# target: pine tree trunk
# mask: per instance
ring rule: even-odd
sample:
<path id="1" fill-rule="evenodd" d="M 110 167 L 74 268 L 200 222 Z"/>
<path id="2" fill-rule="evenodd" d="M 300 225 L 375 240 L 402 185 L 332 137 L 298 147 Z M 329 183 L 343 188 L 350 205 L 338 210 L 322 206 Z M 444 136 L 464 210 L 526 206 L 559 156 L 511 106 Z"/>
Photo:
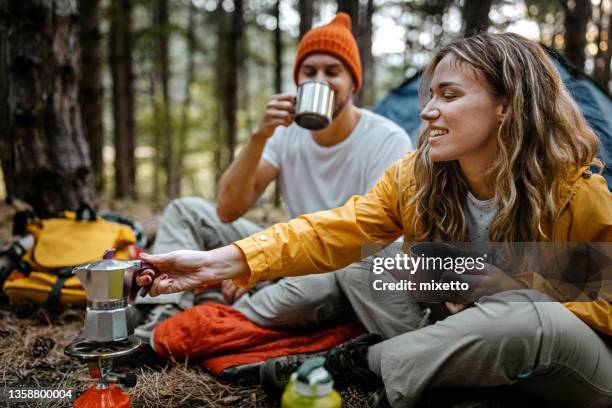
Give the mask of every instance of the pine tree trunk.
<path id="1" fill-rule="evenodd" d="M 178 187 L 173 183 L 176 181 L 174 157 L 175 149 L 173 139 L 172 118 L 170 108 L 170 100 L 169 85 L 170 75 L 168 50 L 169 36 L 169 17 L 168 0 L 155 0 L 154 22 L 157 33 L 158 67 L 158 81 L 160 85 L 162 93 L 162 102 L 161 107 L 164 148 L 163 161 L 163 165 L 166 175 L 166 196 L 169 198 L 175 198 L 178 193 Z"/>
<path id="2" fill-rule="evenodd" d="M 606 15 L 601 3 L 599 7 L 600 14 L 598 42 L 598 44 L 605 44 L 605 49 L 599 46 L 597 54 L 595 58 L 595 64 L 593 78 L 600 86 L 609 92 L 609 84 L 611 77 L 610 66 L 611 62 L 612 52 L 610 40 L 612 39 L 612 10 Z M 607 19 L 607 26 L 603 24 Z"/>
<path id="3" fill-rule="evenodd" d="M 281 0 L 277 0 L 275 4 L 274 11 L 274 15 L 276 22 L 276 26 L 274 32 L 274 87 L 275 93 L 282 93 L 282 73 L 283 65 L 282 56 L 283 52 L 282 33 L 280 26 L 280 6 Z"/>
<path id="4" fill-rule="evenodd" d="M 282 93 L 282 70 L 283 66 L 282 55 L 283 48 L 282 41 L 282 33 L 280 27 L 280 0 L 277 0 L 274 9 L 274 14 L 276 21 L 276 27 L 274 33 L 274 53 L 275 57 L 274 72 L 274 90 L 276 94 Z M 274 205 L 276 208 L 280 208 L 281 198 L 281 189 L 278 175 L 275 180 L 274 197 Z M 302 29 L 302 20 L 300 23 L 300 32 Z M 300 5 L 303 3 L 300 0 Z"/>
<path id="5" fill-rule="evenodd" d="M 227 55 L 226 50 L 228 40 L 226 30 L 227 15 L 222 6 L 222 1 L 219 0 L 216 8 L 212 15 L 214 24 L 216 25 L 217 35 L 215 70 L 215 85 L 214 92 L 216 104 L 215 114 L 214 139 L 215 139 L 213 156 L 214 170 L 215 186 L 217 186 L 218 182 L 224 171 L 226 161 L 225 148 L 226 123 L 225 118 L 225 84 L 227 80 L 227 73 L 226 69 L 227 63 Z"/>
<path id="6" fill-rule="evenodd" d="M 234 0 L 234 10 L 231 15 L 230 31 L 228 34 L 228 40 L 226 49 L 227 55 L 227 76 L 225 84 L 224 107 L 226 123 L 226 145 L 228 153 L 228 159 L 225 165 L 227 165 L 233 161 L 237 140 L 237 127 L 236 119 L 238 104 L 238 81 L 240 61 L 241 56 L 240 53 L 242 37 L 243 21 L 243 0 Z"/>
<path id="7" fill-rule="evenodd" d="M 570 0 L 565 5 L 565 56 L 574 64 L 581 69 L 584 69 L 586 55 L 585 54 L 587 25 L 592 13 L 592 9 L 591 0 Z"/>
<path id="8" fill-rule="evenodd" d="M 82 113 L 83 125 L 86 138 L 89 142 L 91 166 L 94 178 L 94 184 L 97 192 L 101 192 L 104 186 L 103 161 L 104 132 L 103 125 L 103 91 L 102 74 L 100 22 L 100 0 L 79 0 L 79 14 L 81 61 L 81 76 L 79 86 L 79 99 Z"/>
<path id="9" fill-rule="evenodd" d="M 0 0 L 0 29 L 6 42 L 1 46 L 7 58 L 0 62 L 3 67 L 0 71 L 6 74 L 8 109 L 10 132 L 1 138 L 8 140 L 14 162 L 6 166 L 12 169 L 15 182 L 11 187 L 13 196 L 30 203 L 39 215 L 46 216 L 61 210 L 76 209 L 81 203 L 94 204 L 94 193 L 87 142 L 83 134 L 80 109 L 78 102 L 79 52 L 77 10 L 73 1 L 65 0 L 36 0 L 24 1 Z"/>
<path id="10" fill-rule="evenodd" d="M 298 0 L 298 11 L 300 16 L 299 35 L 299 40 L 311 29 L 313 21 L 314 11 L 314 0 Z"/>
<path id="11" fill-rule="evenodd" d="M 135 181 L 136 170 L 134 153 L 135 147 L 134 104 L 132 56 L 132 35 L 131 31 L 132 5 L 131 0 L 111 0 L 109 51 L 109 63 L 112 79 L 112 95 L 114 124 L 113 139 L 115 150 L 115 198 L 136 198 Z"/>
<path id="12" fill-rule="evenodd" d="M 12 123 L 8 101 L 9 91 L 9 80 L 8 61 L 9 45 L 8 38 L 10 25 L 8 19 L 8 10 L 6 10 L 7 2 L 0 2 L 0 104 L 0 135 L 12 135 Z M 15 185 L 14 171 L 15 173 L 14 144 L 13 137 L 0 137 L 0 164 L 2 169 L 7 201 L 10 201 L 14 195 Z"/>
<path id="13" fill-rule="evenodd" d="M 357 42 L 362 63 L 362 71 L 365 67 L 363 66 L 364 60 L 364 54 L 369 53 L 371 58 L 371 32 L 369 38 L 365 38 L 366 33 L 364 33 L 362 29 L 367 27 L 363 27 L 360 23 L 361 19 L 366 20 L 364 15 L 360 20 L 360 13 L 365 12 L 360 8 L 360 4 L 359 0 L 337 0 L 338 7 L 337 12 L 343 12 L 348 14 L 351 18 L 352 32 Z M 359 106 L 363 104 L 363 89 L 355 98 L 354 103 Z M 366 46 L 369 41 L 370 47 Z"/>
<path id="14" fill-rule="evenodd" d="M 346 13 L 351 17 L 352 29 L 355 38 L 359 38 L 359 10 L 360 12 L 359 4 L 359 0 L 338 0 L 337 3 L 338 7 L 336 12 L 342 12 Z"/>
<path id="15" fill-rule="evenodd" d="M 363 86 L 356 103 L 360 106 L 371 106 L 375 99 L 374 90 L 374 62 L 372 52 L 372 20 L 375 10 L 374 0 L 367 0 L 367 5 L 360 19 L 359 38 L 358 37 L 360 54 L 363 70 Z"/>
<path id="16" fill-rule="evenodd" d="M 188 57 L 186 77 L 185 88 L 185 94 L 182 106 L 181 122 L 181 126 L 179 134 L 178 147 L 176 158 L 176 170 L 174 173 L 175 179 L 172 184 L 176 187 L 176 196 L 180 196 L 181 191 L 180 184 L 182 178 L 184 157 L 186 153 L 186 146 L 187 136 L 189 129 L 189 112 L 192 100 L 191 95 L 191 86 L 194 81 L 195 75 L 195 61 L 194 59 L 196 51 L 195 24 L 195 18 L 197 10 L 193 2 L 190 2 L 189 9 L 188 24 L 186 32 L 187 51 Z"/>
<path id="17" fill-rule="evenodd" d="M 238 86 L 237 105 L 237 111 L 242 113 L 242 126 L 237 126 L 236 135 L 237 142 L 239 144 L 240 128 L 249 129 L 253 129 L 255 120 L 251 119 L 251 114 L 253 103 L 251 100 L 251 94 L 249 86 L 245 85 L 251 83 L 249 74 L 253 71 L 250 70 L 251 64 L 246 63 L 246 60 L 250 54 L 251 56 L 249 36 L 244 35 L 244 28 L 242 28 L 242 33 L 240 38 L 238 54 L 239 58 L 237 82 Z M 243 7 L 242 27 L 243 27 L 247 24 L 244 20 L 244 4 Z M 246 84 L 241 86 L 240 84 Z"/>
<path id="18" fill-rule="evenodd" d="M 150 73 L 148 82 L 149 84 L 148 89 L 150 101 L 153 109 L 153 119 L 152 117 L 153 126 L 152 130 L 153 136 L 153 147 L 154 147 L 152 188 L 153 200 L 156 206 L 161 203 L 162 180 L 161 173 L 162 161 L 161 152 L 163 151 L 162 140 L 162 136 L 160 132 L 161 127 L 160 122 L 160 115 L 159 102 L 157 96 L 155 73 Z"/>
<path id="19" fill-rule="evenodd" d="M 490 25 L 489 13 L 491 8 L 492 0 L 464 0 L 462 15 L 464 27 L 463 30 L 465 38 L 481 32 L 486 31 Z"/>

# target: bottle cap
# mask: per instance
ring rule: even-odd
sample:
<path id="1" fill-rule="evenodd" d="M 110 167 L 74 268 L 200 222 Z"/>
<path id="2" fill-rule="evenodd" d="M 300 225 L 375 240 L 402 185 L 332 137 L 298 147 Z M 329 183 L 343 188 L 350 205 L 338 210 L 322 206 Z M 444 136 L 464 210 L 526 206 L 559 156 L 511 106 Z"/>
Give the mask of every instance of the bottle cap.
<path id="1" fill-rule="evenodd" d="M 330 374 L 324 367 L 325 361 L 325 357 L 315 357 L 306 360 L 295 373 L 292 374 L 291 378 L 294 383 L 294 391 L 301 396 L 312 397 L 321 397 L 329 395 L 333 389 L 333 380 Z"/>

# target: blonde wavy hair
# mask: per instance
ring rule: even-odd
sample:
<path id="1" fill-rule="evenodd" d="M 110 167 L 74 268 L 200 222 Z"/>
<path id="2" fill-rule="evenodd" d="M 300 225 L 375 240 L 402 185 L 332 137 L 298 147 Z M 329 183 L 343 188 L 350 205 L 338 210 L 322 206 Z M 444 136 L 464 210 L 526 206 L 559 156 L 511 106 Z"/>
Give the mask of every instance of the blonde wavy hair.
<path id="1" fill-rule="evenodd" d="M 598 146 L 598 139 L 588 125 L 563 83 L 553 63 L 537 43 L 512 33 L 494 34 L 484 33 L 454 42 L 438 50 L 422 76 L 419 95 L 423 106 L 427 103 L 432 76 L 438 63 L 448 54 L 452 54 L 459 64 L 472 70 L 487 82 L 494 95 L 508 99 L 507 114 L 497 133 L 498 153 L 487 174 L 487 181 L 493 188 L 499 210 L 489 229 L 489 241 L 494 242 L 527 242 L 540 240 L 556 215 L 558 188 L 563 179 L 574 173 L 581 167 L 594 162 Z M 426 129 L 419 136 L 416 161 L 414 167 L 416 190 L 410 201 L 416 212 L 415 223 L 419 224 L 420 240 L 433 240 L 437 233 L 444 241 L 461 242 L 468 240 L 468 233 L 463 207 L 468 188 L 457 161 L 432 162 L 429 157 L 428 133 Z"/>

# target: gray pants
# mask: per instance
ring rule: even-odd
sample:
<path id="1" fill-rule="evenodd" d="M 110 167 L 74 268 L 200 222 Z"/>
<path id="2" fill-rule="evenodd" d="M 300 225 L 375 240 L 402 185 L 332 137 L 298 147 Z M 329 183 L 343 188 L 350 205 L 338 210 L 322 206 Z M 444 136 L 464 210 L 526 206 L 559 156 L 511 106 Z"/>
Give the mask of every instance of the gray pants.
<path id="1" fill-rule="evenodd" d="M 522 290 L 501 293 L 483 298 L 474 306 L 427 327 L 400 335 L 374 346 L 382 348 L 381 371 L 388 398 L 393 407 L 413 407 L 427 387 L 474 387 L 511 385 L 560 407 L 585 408 L 607 408 L 612 402 L 612 339 L 596 333 L 561 304 L 536 291 Z"/>
<path id="2" fill-rule="evenodd" d="M 353 310 L 361 322 L 371 332 L 379 333 L 388 338 L 418 328 L 422 320 L 420 307 L 415 303 L 407 302 L 405 296 L 400 293 L 375 299 L 370 294 L 367 268 L 362 267 L 363 263 L 356 263 L 336 272 L 287 278 L 266 286 L 254 293 L 242 296 L 233 306 L 263 328 L 297 328 L 333 322 L 347 321 Z M 173 200 L 165 210 L 161 220 L 152 253 L 161 253 L 179 249 L 189 249 L 210 250 L 226 245 L 258 232 L 262 228 L 243 218 L 226 225 L 219 220 L 214 205 L 200 198 L 187 197 Z M 188 306 L 183 294 L 171 294 L 137 299 L 137 303 L 176 303 L 183 307 Z"/>

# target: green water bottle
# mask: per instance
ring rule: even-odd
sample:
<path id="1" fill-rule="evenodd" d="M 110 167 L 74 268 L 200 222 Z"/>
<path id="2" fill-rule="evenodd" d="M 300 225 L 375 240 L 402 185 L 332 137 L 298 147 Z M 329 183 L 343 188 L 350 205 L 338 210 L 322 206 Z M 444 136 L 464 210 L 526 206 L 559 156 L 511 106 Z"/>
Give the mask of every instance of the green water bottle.
<path id="1" fill-rule="evenodd" d="M 324 367 L 325 357 L 314 357 L 306 360 L 295 373 L 293 373 L 282 397 L 281 404 L 281 408 L 341 408 L 342 404 L 340 396 L 333 388 L 333 380 L 328 371 Z"/>

